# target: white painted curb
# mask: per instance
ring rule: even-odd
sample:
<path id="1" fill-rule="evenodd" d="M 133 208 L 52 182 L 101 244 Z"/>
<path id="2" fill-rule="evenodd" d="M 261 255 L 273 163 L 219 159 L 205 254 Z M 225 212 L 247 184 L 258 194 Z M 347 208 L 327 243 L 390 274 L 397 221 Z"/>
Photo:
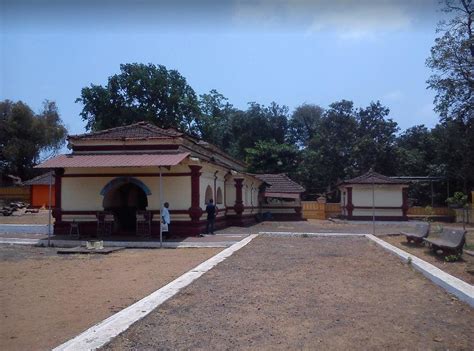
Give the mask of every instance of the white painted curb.
<path id="1" fill-rule="evenodd" d="M 474 307 L 474 286 L 467 283 L 447 273 L 431 264 L 392 245 L 370 234 L 365 236 L 379 245 L 386 250 L 396 255 L 406 262 L 410 259 L 413 267 L 424 275 L 434 283 L 457 297 L 461 300 L 467 302 L 470 306 Z"/>
<path id="2" fill-rule="evenodd" d="M 11 244 L 20 245 L 36 245 L 40 242 L 39 241 L 38 239 L 24 238 L 0 238 L 0 244 L 8 244 L 13 245 Z"/>
<path id="3" fill-rule="evenodd" d="M 88 329 L 79 335 L 52 350 L 59 351 L 67 350 L 71 351 L 84 350 L 94 350 L 104 345 L 112 339 L 130 327 L 131 325 L 144 317 L 160 305 L 205 273 L 246 245 L 258 235 L 253 234 L 247 237 L 230 247 L 224 250 L 181 276 L 170 283 L 130 306 Z"/>

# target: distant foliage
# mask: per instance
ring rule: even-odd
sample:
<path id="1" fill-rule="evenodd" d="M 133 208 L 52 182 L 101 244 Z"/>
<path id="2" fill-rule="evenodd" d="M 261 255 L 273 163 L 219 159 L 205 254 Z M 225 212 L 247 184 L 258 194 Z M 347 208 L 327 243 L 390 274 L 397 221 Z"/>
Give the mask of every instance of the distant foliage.
<path id="1" fill-rule="evenodd" d="M 51 101 L 45 101 L 43 105 L 43 109 L 39 114 L 35 114 L 28 105 L 20 101 L 14 102 L 8 100 L 0 101 L 0 171 L 5 174 L 11 173 L 25 180 L 31 177 L 35 174 L 33 166 L 40 162 L 42 158 L 46 158 L 54 154 L 64 145 L 67 132 L 60 117 L 56 104 Z"/>
<path id="2" fill-rule="evenodd" d="M 165 66 L 150 64 L 146 65 L 134 63 L 120 65 L 121 73 L 111 76 L 105 86 L 93 85 L 82 89 L 81 96 L 75 101 L 83 104 L 81 115 L 82 119 L 87 122 L 86 126 L 88 130 L 96 131 L 113 127 L 126 125 L 141 121 L 148 121 L 164 128 L 176 128 L 192 134 L 197 134 L 199 111 L 198 99 L 193 89 L 187 83 L 185 78 L 176 70 L 167 70 Z"/>

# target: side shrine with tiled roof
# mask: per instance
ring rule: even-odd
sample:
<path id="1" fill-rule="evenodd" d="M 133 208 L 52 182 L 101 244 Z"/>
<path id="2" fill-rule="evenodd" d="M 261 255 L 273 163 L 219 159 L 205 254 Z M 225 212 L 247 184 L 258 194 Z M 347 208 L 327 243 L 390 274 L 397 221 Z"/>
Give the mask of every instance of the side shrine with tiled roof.
<path id="1" fill-rule="evenodd" d="M 353 220 L 372 220 L 375 215 L 375 220 L 407 220 L 408 204 L 408 182 L 403 180 L 388 177 L 373 171 L 369 172 L 349 180 L 345 180 L 339 183 L 339 188 L 341 192 L 341 201 L 342 217 Z"/>
<path id="2" fill-rule="evenodd" d="M 54 233 L 59 235 L 80 232 L 79 236 L 96 235 L 158 235 L 160 230 L 160 210 L 165 202 L 169 202 L 169 210 L 171 217 L 170 232 L 171 236 L 190 236 L 202 233 L 206 225 L 205 205 L 213 198 L 218 210 L 216 221 L 217 228 L 233 225 L 241 226 L 254 223 L 262 212 L 262 204 L 269 194 L 283 194 L 293 202 L 289 211 L 281 203 L 277 211 L 286 210 L 289 217 L 300 217 L 299 193 L 305 190 L 283 175 L 253 175 L 245 172 L 246 164 L 233 158 L 213 145 L 173 129 L 163 129 L 146 122 L 68 137 L 68 147 L 73 151 L 69 154 L 60 155 L 36 167 L 53 170 L 55 180 Z"/>
<path id="3" fill-rule="evenodd" d="M 292 180 L 285 174 L 256 174 L 255 177 L 264 182 L 260 196 L 261 211 L 265 214 L 270 213 L 272 219 L 279 220 L 302 220 L 302 214 L 301 195 L 305 190 L 302 186 Z"/>

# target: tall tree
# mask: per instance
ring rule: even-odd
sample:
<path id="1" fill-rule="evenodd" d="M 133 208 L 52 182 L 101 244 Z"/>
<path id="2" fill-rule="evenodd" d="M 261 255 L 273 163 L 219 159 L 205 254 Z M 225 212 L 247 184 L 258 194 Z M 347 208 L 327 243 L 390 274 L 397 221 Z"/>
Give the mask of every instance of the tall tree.
<path id="1" fill-rule="evenodd" d="M 249 148 L 253 148 L 258 141 L 267 141 L 274 140 L 278 143 L 283 144 L 286 140 L 288 125 L 288 108 L 285 106 L 281 106 L 273 102 L 268 107 L 254 102 L 249 104 L 247 111 L 235 111 L 230 118 L 230 133 L 232 140 L 228 150 L 235 158 L 245 159 L 245 150 Z"/>
<path id="2" fill-rule="evenodd" d="M 358 172 L 364 172 L 372 168 L 376 171 L 389 175 L 394 175 L 396 170 L 396 133 L 398 129 L 397 123 L 388 117 L 390 110 L 378 101 L 376 103 L 372 102 L 367 108 L 359 108 L 356 112 L 357 127 L 356 132 L 356 139 L 352 151 L 353 165 Z"/>
<path id="3" fill-rule="evenodd" d="M 258 141 L 253 148 L 246 149 L 246 161 L 248 165 L 248 171 L 255 173 L 285 173 L 292 177 L 297 173 L 297 167 L 300 161 L 300 152 L 296 146 L 284 143 L 278 143 L 274 140 L 268 141 Z"/>
<path id="4" fill-rule="evenodd" d="M 187 83 L 185 78 L 176 70 L 168 70 L 162 65 L 132 63 L 119 65 L 121 73 L 109 77 L 107 86 L 93 85 L 82 89 L 81 96 L 75 101 L 83 104 L 83 109 L 81 113 L 82 119 L 87 122 L 86 126 L 87 130 L 99 130 L 133 123 L 144 120 L 165 128 L 173 127 L 194 134 L 198 134 L 197 127 L 197 121 L 199 117 L 198 99 L 193 89 Z"/>
<path id="5" fill-rule="evenodd" d="M 324 109 L 317 105 L 309 104 L 304 104 L 297 107 L 293 113 L 289 122 L 288 138 L 291 143 L 294 143 L 300 147 L 306 147 L 311 139 L 314 137 L 320 127 L 321 121 L 324 111 Z"/>
<path id="6" fill-rule="evenodd" d="M 418 125 L 410 128 L 403 132 L 397 139 L 397 159 L 398 165 L 397 170 L 397 174 L 403 176 L 425 176 L 434 175 L 432 168 L 435 160 L 436 152 L 436 142 L 430 130 L 423 125 Z"/>
<path id="7" fill-rule="evenodd" d="M 331 104 L 325 112 L 321 121 L 321 125 L 309 143 L 307 148 L 303 151 L 303 160 L 298 171 L 299 176 L 298 180 L 302 182 L 311 196 L 326 191 L 328 187 L 333 187 L 339 179 L 343 179 L 347 176 L 352 176 L 354 168 L 352 156 L 352 151 L 356 138 L 357 122 L 352 101 L 342 100 Z"/>
<path id="8" fill-rule="evenodd" d="M 236 109 L 229 103 L 227 98 L 226 98 L 215 90 L 211 90 L 208 94 L 201 94 L 199 100 L 199 105 L 201 113 L 201 116 L 198 124 L 199 134 L 201 138 L 225 150 L 229 149 L 232 138 L 230 130 L 230 120 L 236 111 Z"/>
<path id="9" fill-rule="evenodd" d="M 465 123 L 474 118 L 474 36 L 473 32 L 474 10 L 474 0 L 445 0 L 445 6 L 443 11 L 451 16 L 451 20 L 439 22 L 437 30 L 442 35 L 435 40 L 435 44 L 431 49 L 431 54 L 425 63 L 434 72 L 427 82 L 428 88 L 433 89 L 436 93 L 434 102 L 436 111 L 440 114 L 442 120 L 451 119 L 461 120 Z"/>
<path id="10" fill-rule="evenodd" d="M 59 150 L 64 144 L 67 131 L 61 120 L 56 104 L 50 101 L 45 101 L 43 105 L 43 109 L 39 114 L 35 114 L 28 105 L 20 101 L 15 103 L 9 100 L 0 101 L 0 170 L 4 173 L 11 173 L 25 179 L 30 177 L 35 174 L 33 167 L 36 164 L 43 158 L 50 156 Z"/>
<path id="11" fill-rule="evenodd" d="M 449 172 L 453 172 L 452 166 L 456 166 L 455 179 L 462 182 L 462 189 L 465 193 L 470 186 L 474 185 L 474 51 L 474 36 L 473 32 L 474 8 L 474 0 L 444 0 L 444 12 L 450 16 L 450 20 L 439 22 L 438 31 L 442 35 L 435 40 L 435 44 L 431 49 L 431 55 L 427 60 L 426 65 L 433 70 L 433 74 L 427 82 L 428 88 L 433 89 L 436 93 L 434 102 L 436 111 L 440 114 L 442 124 L 438 130 L 446 134 L 448 138 L 454 137 L 456 139 L 449 139 L 449 148 L 453 152 L 438 162 L 450 163 L 457 158 L 456 165 L 449 166 Z"/>

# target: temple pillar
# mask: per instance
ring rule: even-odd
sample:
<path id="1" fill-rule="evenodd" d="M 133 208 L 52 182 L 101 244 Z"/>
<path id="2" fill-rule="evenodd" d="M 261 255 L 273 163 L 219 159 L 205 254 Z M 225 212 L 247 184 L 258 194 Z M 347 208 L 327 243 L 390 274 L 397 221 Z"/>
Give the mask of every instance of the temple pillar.
<path id="1" fill-rule="evenodd" d="M 347 211 L 348 219 L 351 219 L 353 215 L 353 212 L 354 206 L 352 202 L 352 187 L 347 187 L 347 203 L 346 207 Z"/>
<path id="2" fill-rule="evenodd" d="M 197 165 L 190 165 L 189 167 L 191 171 L 191 206 L 188 211 L 190 216 L 194 234 L 196 235 L 200 234 L 199 222 L 203 212 L 202 208 L 200 206 L 200 177 L 202 173 L 200 171 L 202 167 Z"/>
<path id="3" fill-rule="evenodd" d="M 242 198 L 243 178 L 237 178 L 233 180 L 235 181 L 236 196 L 236 199 L 234 207 L 234 210 L 237 215 L 238 216 L 242 216 L 243 210 L 244 212 L 244 207 Z"/>
<path id="4" fill-rule="evenodd" d="M 53 217 L 55 218 L 56 222 L 61 222 L 62 220 L 61 208 L 62 208 L 61 200 L 62 194 L 61 195 L 62 181 L 62 177 L 64 174 L 64 169 L 62 168 L 57 168 L 59 169 L 55 169 L 54 173 L 55 181 L 55 207 L 53 211 Z"/>
<path id="5" fill-rule="evenodd" d="M 409 207 L 408 200 L 408 188 L 403 188 L 402 191 L 402 214 L 404 219 L 407 220 L 408 217 L 407 216 Z"/>

